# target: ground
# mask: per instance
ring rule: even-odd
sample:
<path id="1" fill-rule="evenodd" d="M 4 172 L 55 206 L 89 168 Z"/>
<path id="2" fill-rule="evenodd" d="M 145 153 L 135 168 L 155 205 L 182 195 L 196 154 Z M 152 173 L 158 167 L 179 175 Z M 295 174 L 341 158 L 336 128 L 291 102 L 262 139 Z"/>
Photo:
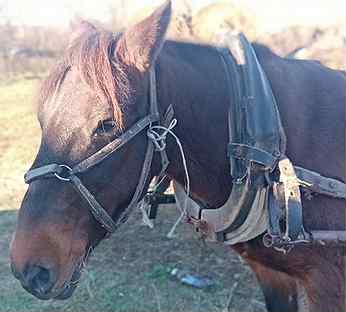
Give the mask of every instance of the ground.
<path id="1" fill-rule="evenodd" d="M 72 298 L 66 301 L 40 301 L 25 292 L 11 274 L 9 266 L 9 246 L 12 235 L 15 229 L 17 210 L 26 187 L 23 181 L 23 174 L 29 167 L 35 155 L 40 139 L 40 133 L 34 112 L 34 94 L 38 84 L 37 80 L 19 80 L 0 83 L 0 239 L 0 311 L 149 311 L 174 311 L 257 312 L 265 311 L 262 295 L 253 274 L 245 263 L 232 251 L 222 246 L 211 244 L 204 246 L 188 224 L 180 225 L 177 230 L 177 236 L 170 240 L 166 236 L 178 215 L 174 205 L 161 206 L 154 230 L 143 226 L 140 212 L 135 212 L 127 224 L 109 239 L 105 241 L 94 251 L 80 285 Z M 201 290 L 183 285 L 168 273 L 173 268 L 184 269 L 198 275 L 207 275 L 215 282 L 215 286 L 207 290 Z"/>

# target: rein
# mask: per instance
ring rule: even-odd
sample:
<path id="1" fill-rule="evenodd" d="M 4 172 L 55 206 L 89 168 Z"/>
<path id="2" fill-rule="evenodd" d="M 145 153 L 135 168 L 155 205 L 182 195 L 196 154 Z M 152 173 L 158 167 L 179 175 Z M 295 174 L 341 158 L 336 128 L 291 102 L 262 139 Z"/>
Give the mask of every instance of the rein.
<path id="1" fill-rule="evenodd" d="M 109 233 L 114 233 L 119 226 L 126 221 L 131 211 L 137 206 L 148 179 L 155 150 L 159 151 L 161 156 L 162 173 L 165 171 L 169 163 L 165 150 L 166 143 L 165 142 L 166 136 L 156 137 L 152 135 L 154 129 L 160 126 L 160 118 L 158 110 L 156 86 L 156 76 L 154 67 L 149 71 L 150 81 L 150 103 L 149 114 L 140 120 L 124 133 L 120 136 L 89 157 L 72 167 L 72 168 L 65 164 L 51 164 L 30 170 L 24 176 L 25 183 L 29 184 L 37 180 L 49 178 L 55 178 L 63 182 L 72 184 L 76 190 L 88 204 L 91 213 L 98 223 Z M 148 142 L 144 161 L 142 167 L 140 178 L 133 196 L 130 203 L 120 217 L 116 223 L 112 218 L 108 213 L 85 186 L 77 175 L 85 172 L 99 164 L 131 140 L 138 134 L 145 130 L 147 129 Z M 169 122 L 172 117 L 172 109 L 170 105 L 165 115 Z"/>

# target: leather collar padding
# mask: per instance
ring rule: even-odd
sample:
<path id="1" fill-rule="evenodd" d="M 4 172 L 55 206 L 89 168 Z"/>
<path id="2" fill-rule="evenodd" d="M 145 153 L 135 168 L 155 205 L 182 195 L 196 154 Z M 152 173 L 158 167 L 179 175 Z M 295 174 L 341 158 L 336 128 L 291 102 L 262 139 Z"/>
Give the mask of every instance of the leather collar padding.
<path id="1" fill-rule="evenodd" d="M 230 102 L 229 121 L 230 143 L 229 150 L 231 161 L 231 174 L 234 179 L 242 178 L 245 174 L 250 161 L 272 168 L 273 170 L 280 155 L 285 155 L 286 139 L 282 126 L 277 104 L 267 77 L 258 60 L 255 51 L 243 34 L 237 36 L 229 36 L 225 38 L 225 45 L 227 49 L 222 49 L 222 53 L 230 71 L 231 75 L 233 90 L 232 104 Z"/>

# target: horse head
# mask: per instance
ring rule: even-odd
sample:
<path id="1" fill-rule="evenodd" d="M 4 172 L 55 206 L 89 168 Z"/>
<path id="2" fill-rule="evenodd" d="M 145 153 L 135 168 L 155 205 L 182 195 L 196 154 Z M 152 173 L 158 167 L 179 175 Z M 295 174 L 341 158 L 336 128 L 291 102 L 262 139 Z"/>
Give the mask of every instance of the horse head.
<path id="1" fill-rule="evenodd" d="M 42 85 L 39 100 L 38 118 L 42 131 L 41 145 L 31 169 L 39 168 L 52 163 L 65 164 L 72 167 L 91 156 L 125 132 L 135 123 L 148 114 L 149 72 L 162 49 L 171 14 L 171 4 L 169 0 L 150 16 L 117 36 L 99 29 L 88 23 L 82 22 L 73 33 L 66 53 Z M 85 200 L 80 197 L 69 183 L 64 183 L 58 179 L 39 179 L 30 183 L 19 211 L 16 230 L 11 247 L 11 265 L 13 273 L 25 289 L 40 299 L 65 299 L 71 296 L 78 282 L 89 251 L 105 237 L 106 231 L 98 224 L 89 211 Z M 127 144 L 102 162 L 79 176 L 88 189 L 94 194 L 115 222 L 129 204 L 137 186 L 146 152 L 147 139 L 145 132 L 141 132 Z"/>

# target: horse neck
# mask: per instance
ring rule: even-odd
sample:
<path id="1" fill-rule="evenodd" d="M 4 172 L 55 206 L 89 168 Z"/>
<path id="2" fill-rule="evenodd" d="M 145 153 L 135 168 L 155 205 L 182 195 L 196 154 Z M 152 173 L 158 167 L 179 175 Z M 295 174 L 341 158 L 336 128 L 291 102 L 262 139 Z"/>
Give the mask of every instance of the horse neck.
<path id="1" fill-rule="evenodd" d="M 229 167 L 226 150 L 228 142 L 228 133 L 227 114 L 230 103 L 223 65 L 216 49 L 206 46 L 168 42 L 165 47 L 157 63 L 157 75 L 158 99 L 161 115 L 171 103 L 174 110 L 174 116 L 178 122 L 174 131 L 181 141 L 187 161 L 187 166 L 190 178 L 192 197 L 201 201 L 205 204 L 213 206 L 221 206 L 227 199 L 230 191 L 231 179 L 229 173 Z M 185 176 L 181 158 L 178 147 L 173 139 L 169 138 L 167 142 L 167 152 L 170 163 L 167 173 L 173 179 L 182 184 L 185 184 Z"/>

